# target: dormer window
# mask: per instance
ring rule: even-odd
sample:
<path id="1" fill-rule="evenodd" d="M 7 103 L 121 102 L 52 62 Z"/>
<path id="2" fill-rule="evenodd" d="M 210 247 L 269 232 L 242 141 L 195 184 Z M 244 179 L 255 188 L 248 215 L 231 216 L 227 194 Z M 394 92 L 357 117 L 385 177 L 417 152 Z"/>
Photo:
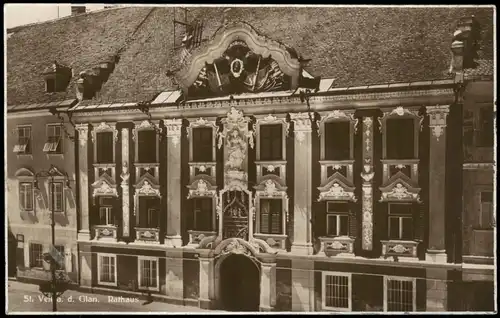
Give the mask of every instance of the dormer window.
<path id="1" fill-rule="evenodd" d="M 72 76 L 71 68 L 62 65 L 56 62 L 55 62 L 43 72 L 43 74 L 45 81 L 45 89 L 47 93 L 64 92 L 67 88 Z"/>

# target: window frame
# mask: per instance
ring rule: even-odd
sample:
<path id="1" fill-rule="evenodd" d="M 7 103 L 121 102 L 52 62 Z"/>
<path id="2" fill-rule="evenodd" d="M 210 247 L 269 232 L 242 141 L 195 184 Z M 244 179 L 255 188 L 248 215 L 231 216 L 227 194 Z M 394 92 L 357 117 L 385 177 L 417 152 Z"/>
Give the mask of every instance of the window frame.
<path id="1" fill-rule="evenodd" d="M 24 212 L 34 212 L 35 208 L 35 200 L 34 195 L 35 197 L 34 186 L 34 181 L 28 180 L 19 180 L 18 182 L 18 186 L 19 206 L 20 210 Z M 23 205 L 22 203 L 21 194 L 22 185 L 24 185 L 25 184 L 29 184 L 31 188 L 31 209 L 26 209 L 26 203 L 25 201 Z M 26 199 L 26 191 L 24 197 L 23 195 L 23 200 Z"/>
<path id="2" fill-rule="evenodd" d="M 18 155 L 32 155 L 32 126 L 30 125 L 18 125 L 16 128 L 17 137 L 17 141 L 15 146 L 14 147 L 13 152 L 14 152 Z M 20 136 L 20 130 L 24 131 L 28 131 L 29 135 L 27 138 L 24 132 L 23 133 L 23 137 Z M 15 150 L 18 149 L 23 146 L 25 146 L 23 150 Z M 21 137 L 22 138 L 24 138 L 22 143 Z"/>
<path id="3" fill-rule="evenodd" d="M 394 280 L 392 281 L 408 282 L 412 282 L 412 311 L 410 312 L 416 312 L 417 310 L 416 299 L 416 278 L 410 277 L 387 276 L 384 276 L 383 291 L 383 308 L 384 312 L 399 312 L 397 311 L 389 311 L 388 309 L 388 305 L 389 301 L 388 296 L 389 281 Z"/>
<path id="4" fill-rule="evenodd" d="M 114 200 L 115 198 L 116 197 L 108 196 L 100 196 L 98 201 L 99 205 L 99 223 L 101 223 L 101 211 L 104 210 L 106 214 L 106 224 L 98 224 L 100 225 L 104 225 L 108 226 L 111 225 L 115 225 L 114 222 L 114 217 L 113 212 L 114 206 L 112 203 L 110 204 L 101 203 L 106 199 Z M 110 219 L 111 223 L 107 223 Z"/>
<path id="5" fill-rule="evenodd" d="M 115 143 L 113 140 L 113 132 L 111 131 L 97 131 L 96 134 L 95 148 L 96 150 L 96 159 L 95 163 L 98 164 L 113 164 L 115 160 L 115 153 L 114 146 L 115 148 Z M 103 134 L 109 134 L 111 135 L 112 147 L 112 153 L 111 158 L 108 159 L 110 160 L 99 160 L 101 147 L 100 148 L 99 141 L 99 136 L 103 136 Z"/>
<path id="6" fill-rule="evenodd" d="M 112 141 L 113 139 L 113 144 L 112 148 L 113 154 L 113 159 L 111 163 L 102 163 L 102 165 L 114 165 L 116 161 L 116 143 L 118 139 L 118 131 L 116 128 L 116 123 L 112 122 L 102 122 L 98 123 L 91 123 L 92 127 L 91 128 L 91 133 L 93 152 L 93 156 L 94 164 L 99 164 L 97 158 L 97 152 L 98 148 L 97 141 L 97 134 L 103 132 L 112 132 L 113 134 Z"/>
<path id="7" fill-rule="evenodd" d="M 34 269 L 43 269 L 44 266 L 43 265 L 44 260 L 43 257 L 43 249 L 44 247 L 42 243 L 34 242 L 30 242 L 29 245 L 29 268 Z M 35 244 L 36 245 L 40 247 L 40 252 L 39 259 L 38 257 L 35 261 L 33 258 L 33 253 L 32 248 Z M 39 261 L 40 262 L 40 266 L 35 266 L 39 264 L 35 264 L 34 266 L 34 261 L 38 262 Z"/>
<path id="8" fill-rule="evenodd" d="M 424 115 L 419 115 L 419 107 L 409 107 L 407 108 L 399 107 L 383 110 L 383 116 L 378 118 L 380 131 L 382 134 L 382 159 L 385 160 L 387 159 L 392 160 L 400 160 L 419 159 L 419 143 L 420 133 L 423 127 L 422 124 L 424 119 Z M 399 159 L 388 158 L 387 153 L 388 146 L 387 137 L 388 137 L 387 130 L 387 120 L 390 119 L 410 119 L 410 118 L 414 120 L 414 131 L 413 136 L 414 140 L 413 143 L 414 149 L 413 154 L 413 158 L 409 158 Z"/>
<path id="9" fill-rule="evenodd" d="M 157 196 L 149 195 L 139 195 L 141 194 L 137 195 L 137 205 L 136 222 L 136 226 L 140 228 L 149 228 L 153 229 L 155 228 L 159 229 L 160 227 L 160 220 L 161 202 L 161 198 Z M 150 227 L 149 218 L 149 210 L 153 210 L 157 210 L 157 227 Z M 157 200 L 157 204 L 153 205 L 158 208 L 146 207 L 143 211 L 143 208 L 141 208 L 141 200 L 142 202 L 146 202 L 149 200 Z M 147 226 L 141 223 L 141 213 L 146 213 L 146 220 L 148 224 L 146 224 Z"/>
<path id="10" fill-rule="evenodd" d="M 190 122 L 187 128 L 188 135 L 189 141 L 189 162 L 196 162 L 194 159 L 194 149 L 193 151 L 194 142 L 193 138 L 194 134 L 193 130 L 197 128 L 212 128 L 212 152 L 210 164 L 216 161 L 216 150 L 217 146 L 216 144 L 217 132 L 218 128 L 216 124 L 216 119 L 212 117 L 204 118 L 202 117 L 197 120 Z"/>
<path id="11" fill-rule="evenodd" d="M 283 202 L 282 198 L 272 198 L 262 197 L 259 201 L 259 224 L 258 233 L 266 235 L 284 235 L 283 228 L 284 226 L 283 221 L 283 217 L 284 211 Z M 262 207 L 263 203 L 269 201 L 279 201 L 280 203 L 281 209 L 278 216 L 279 222 L 279 233 L 272 233 L 272 212 L 268 214 L 268 227 L 267 232 L 262 232 L 262 215 L 263 215 L 262 211 L 263 211 Z M 273 206 L 269 203 L 269 207 Z"/>
<path id="12" fill-rule="evenodd" d="M 43 152 L 49 155 L 59 155 L 64 154 L 64 131 L 63 124 L 59 123 L 50 123 L 46 125 L 46 134 L 47 140 L 43 148 Z M 59 127 L 60 135 L 56 135 L 56 128 Z M 57 141 L 50 141 L 51 138 L 57 138 Z M 49 131 L 53 128 L 53 134 Z M 55 149 L 51 150 L 53 147 L 55 143 Z"/>
<path id="13" fill-rule="evenodd" d="M 352 145 L 351 139 L 353 139 L 352 135 L 352 126 L 348 120 L 327 120 L 326 122 L 322 123 L 324 127 L 323 126 L 324 136 L 324 147 L 323 149 L 325 158 L 323 158 L 327 161 L 342 161 L 351 160 L 353 156 L 353 149 L 350 148 L 354 145 Z M 327 149 L 330 149 L 326 146 L 332 141 L 328 138 L 336 139 L 336 138 L 327 134 L 328 126 L 331 125 L 340 124 L 338 123 L 343 123 L 348 125 L 348 133 L 349 139 L 348 143 L 349 147 L 348 152 L 348 156 L 343 158 L 330 158 L 328 157 L 328 153 L 329 153 Z"/>
<path id="14" fill-rule="evenodd" d="M 479 197 L 479 212 L 478 221 L 479 229 L 484 230 L 493 230 L 495 223 L 493 204 L 494 198 L 493 199 L 494 193 L 494 191 L 489 189 L 479 189 L 478 193 Z M 489 219 L 491 220 L 489 225 L 486 225 L 482 224 L 483 218 L 485 211 L 483 211 L 483 204 L 486 203 L 486 202 L 490 204 Z M 489 192 L 492 194 L 492 198 L 491 203 L 487 201 L 483 202 L 483 193 L 486 193 L 484 192 Z"/>
<path id="15" fill-rule="evenodd" d="M 322 273 L 321 288 L 322 286 L 321 305 L 321 310 L 349 312 L 352 311 L 352 274 L 350 273 L 343 272 L 327 271 L 323 271 Z M 340 307 L 332 307 L 326 305 L 326 298 L 327 294 L 326 287 L 326 280 L 327 276 L 346 277 L 348 278 L 348 296 L 347 294 L 348 302 L 348 308 Z"/>
<path id="16" fill-rule="evenodd" d="M 347 217 L 347 227 L 346 232 L 348 233 L 344 236 L 350 236 L 350 211 L 349 202 L 341 201 L 340 202 L 334 201 L 327 201 L 326 204 L 326 235 L 330 237 L 339 237 L 344 235 L 339 234 L 340 230 L 341 224 L 339 221 L 341 216 L 342 217 Z M 338 203 L 345 203 L 347 206 L 348 210 L 343 212 L 337 211 L 330 212 L 329 209 L 329 205 L 332 204 L 332 205 Z M 336 233 L 335 235 L 331 235 L 329 229 L 329 225 L 328 218 L 330 217 L 333 216 L 337 218 L 337 226 Z"/>
<path id="17" fill-rule="evenodd" d="M 201 163 L 211 162 L 215 161 L 213 153 L 213 149 L 215 148 L 214 137 L 214 131 L 212 127 L 208 126 L 199 126 L 191 128 L 191 132 L 192 136 L 191 138 L 192 142 L 192 162 Z M 206 145 L 201 146 L 196 144 L 195 136 L 198 134 L 201 136 L 204 134 L 198 131 L 210 131 L 210 146 Z M 199 157 L 203 157 L 203 155 L 198 155 L 198 149 L 203 154 L 208 153 L 207 158 L 196 158 Z M 208 152 L 204 150 L 210 149 L 211 150 Z M 199 159 L 209 159 L 207 160 L 197 160 Z M 202 140 L 205 138 L 201 137 L 199 138 Z"/>
<path id="18" fill-rule="evenodd" d="M 57 213 L 64 213 L 65 211 L 65 194 L 64 196 L 65 187 L 63 182 L 54 180 L 53 182 L 49 182 L 49 189 L 50 187 L 49 193 L 49 197 L 50 207 L 48 208 L 52 209 L 53 206 L 54 208 L 54 212 Z M 60 193 L 61 199 L 60 197 L 61 206 L 59 207 L 56 206 L 55 202 L 57 202 L 56 196 L 58 195 L 58 192 L 54 190 L 56 186 L 56 185 L 60 186 Z M 52 199 L 52 191 L 54 191 L 54 205 L 51 201 Z"/>
<path id="19" fill-rule="evenodd" d="M 322 112 L 320 113 L 321 119 L 319 123 L 320 145 L 320 161 L 327 161 L 326 156 L 326 139 L 325 124 L 335 122 L 346 122 L 346 121 L 350 123 L 349 134 L 349 158 L 342 160 L 332 160 L 337 161 L 354 160 L 354 137 L 357 132 L 359 119 L 354 118 L 355 110 L 332 110 L 334 111 Z"/>
<path id="20" fill-rule="evenodd" d="M 97 253 L 97 279 L 98 285 L 113 286 L 117 286 L 117 255 L 108 253 Z M 114 273 L 113 271 L 114 282 L 110 282 L 102 281 L 101 278 L 102 271 L 101 267 L 103 264 L 102 258 L 104 257 L 108 257 L 114 259 Z"/>
<path id="21" fill-rule="evenodd" d="M 142 290 L 159 291 L 159 259 L 158 257 L 142 256 L 142 255 L 137 257 L 138 263 L 138 284 L 137 284 L 139 289 Z M 141 266 L 143 263 L 143 261 L 148 261 L 153 262 L 153 260 L 156 264 L 156 276 L 155 278 L 156 282 L 156 286 L 143 286 L 141 285 L 143 276 L 143 269 Z M 151 272 L 151 267 L 150 270 Z"/>
<path id="22" fill-rule="evenodd" d="M 259 142 L 259 160 L 266 161 L 280 161 L 284 160 L 283 157 L 283 153 L 284 149 L 283 148 L 284 138 L 283 125 L 280 123 L 267 123 L 259 125 L 259 132 L 258 136 Z M 263 151 L 262 147 L 263 141 L 264 136 L 269 142 L 271 147 L 270 152 L 267 157 L 263 157 Z M 280 149 L 280 156 L 277 158 L 273 158 L 274 153 L 273 149 L 277 144 Z M 270 133 L 265 137 L 262 131 L 267 129 Z M 279 143 L 278 141 L 277 134 L 275 137 L 274 132 L 276 134 L 278 130 L 280 133 Z M 275 127 L 270 129 L 269 127 Z"/>
<path id="23" fill-rule="evenodd" d="M 260 161 L 269 162 L 282 161 L 286 161 L 286 143 L 289 130 L 289 122 L 286 121 L 286 114 L 280 114 L 274 115 L 270 114 L 266 116 L 256 116 L 256 123 L 254 128 L 257 137 L 256 140 L 256 164 Z M 261 134 L 260 130 L 261 126 L 268 125 L 278 125 L 278 124 L 282 126 L 281 143 L 281 159 L 275 159 L 269 160 L 261 158 Z"/>
<path id="24" fill-rule="evenodd" d="M 413 208 L 413 203 L 395 202 L 388 202 L 387 221 L 388 222 L 387 227 L 387 235 L 389 240 L 408 241 L 402 238 L 403 230 L 403 218 L 411 218 L 411 227 L 412 237 L 410 241 L 415 241 L 415 218 Z M 405 205 L 410 207 L 410 212 L 409 216 L 402 215 L 401 213 L 396 213 L 391 215 L 391 206 L 395 205 Z M 391 218 L 398 218 L 399 235 L 397 239 L 391 237 L 391 221 L 390 223 Z"/>
<path id="25" fill-rule="evenodd" d="M 159 150 L 160 146 L 159 141 L 159 136 L 156 132 L 154 127 L 159 128 L 159 121 L 151 123 L 146 120 L 141 122 L 136 122 L 132 131 L 132 139 L 134 142 L 134 162 L 140 164 L 148 164 L 152 165 L 159 164 Z M 139 131 L 155 131 L 156 149 L 156 161 L 151 163 L 143 163 L 139 161 L 139 151 L 140 153 L 139 144 Z"/>
<path id="26" fill-rule="evenodd" d="M 212 197 L 194 197 L 193 200 L 193 230 L 198 231 L 214 231 L 213 216 L 214 218 L 214 198 Z M 207 230 L 202 230 L 198 225 L 197 219 L 198 219 L 197 215 L 201 213 L 206 213 L 206 211 L 199 209 L 195 208 L 197 207 L 196 201 L 197 202 L 200 200 L 210 200 L 210 206 L 209 204 L 210 209 L 209 222 L 210 220 L 209 229 Z"/>

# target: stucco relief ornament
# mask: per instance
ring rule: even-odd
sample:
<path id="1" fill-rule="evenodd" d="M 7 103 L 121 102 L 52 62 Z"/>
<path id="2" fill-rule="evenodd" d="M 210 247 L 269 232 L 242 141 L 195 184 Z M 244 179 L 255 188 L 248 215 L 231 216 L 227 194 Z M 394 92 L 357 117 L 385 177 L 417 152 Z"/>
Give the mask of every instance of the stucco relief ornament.
<path id="1" fill-rule="evenodd" d="M 102 234 L 105 236 L 109 236 L 111 233 L 112 232 L 108 229 L 106 228 L 102 230 L 101 233 Z"/>
<path id="2" fill-rule="evenodd" d="M 199 196 L 203 196 L 208 193 L 208 187 L 206 182 L 202 180 L 199 180 L 197 186 L 196 192 L 194 193 Z"/>
<path id="3" fill-rule="evenodd" d="M 269 165 L 265 168 L 269 171 L 267 172 L 274 172 L 275 170 L 275 169 L 274 165 Z"/>
<path id="4" fill-rule="evenodd" d="M 326 244 L 328 249 L 341 250 L 346 248 L 346 245 L 345 245 L 338 241 L 335 241 L 331 243 Z"/>
<path id="5" fill-rule="evenodd" d="M 226 143 L 228 151 L 228 159 L 225 165 L 234 170 L 239 170 L 242 168 L 242 164 L 246 157 L 246 143 L 241 136 L 239 130 L 235 128 L 230 132 Z"/>
<path id="6" fill-rule="evenodd" d="M 400 254 L 403 253 L 407 252 L 408 250 L 407 248 L 400 244 L 394 246 L 389 249 L 391 251 L 393 251 Z"/>
<path id="7" fill-rule="evenodd" d="M 198 168 L 200 172 L 206 172 L 206 167 L 203 165 L 199 166 Z"/>
<path id="8" fill-rule="evenodd" d="M 243 61 L 237 58 L 236 58 L 231 62 L 230 67 L 230 69 L 232 74 L 235 78 L 239 78 L 244 69 L 244 66 Z"/>
<path id="9" fill-rule="evenodd" d="M 122 184 L 126 184 L 130 176 L 130 174 L 128 172 L 128 163 L 126 162 L 124 162 L 122 168 L 122 174 L 120 176 L 122 180 Z"/>
<path id="10" fill-rule="evenodd" d="M 238 240 L 232 240 L 229 244 L 225 246 L 222 252 L 224 254 L 230 253 L 239 254 L 243 254 L 250 255 L 250 252 L 247 247 L 243 246 Z"/>
<path id="11" fill-rule="evenodd" d="M 382 193 L 382 197 L 383 199 L 394 198 L 398 200 L 401 200 L 409 198 L 414 199 L 418 199 L 418 194 L 414 193 L 410 193 L 406 187 L 405 187 L 400 183 L 398 183 L 391 191 L 386 193 Z"/>
<path id="12" fill-rule="evenodd" d="M 93 194 L 94 198 L 96 195 L 112 195 L 117 196 L 117 194 L 116 189 L 115 189 L 111 187 L 105 182 L 101 182 L 101 183 L 100 187 L 96 188 L 94 188 Z"/>
<path id="13" fill-rule="evenodd" d="M 276 184 L 271 180 L 267 180 L 265 184 L 265 188 L 264 193 L 269 197 L 273 196 L 277 191 L 276 186 Z"/>
<path id="14" fill-rule="evenodd" d="M 164 124 L 166 128 L 167 134 L 167 138 L 172 138 L 172 143 L 175 147 L 179 144 L 180 140 L 182 125 L 182 120 L 178 119 L 168 119 L 164 121 Z"/>
<path id="15" fill-rule="evenodd" d="M 146 238 L 150 238 L 154 236 L 153 235 L 150 231 L 147 231 L 143 232 L 142 236 Z"/>
<path id="16" fill-rule="evenodd" d="M 115 126 L 116 125 L 110 124 L 105 123 L 107 122 L 101 122 L 98 126 L 93 129 L 92 134 L 92 142 L 95 143 L 96 133 L 109 131 L 113 132 L 113 141 L 116 142 L 118 141 L 118 131 Z"/>
<path id="17" fill-rule="evenodd" d="M 79 136 L 79 143 L 81 147 L 84 147 L 86 145 L 88 138 L 88 133 L 89 129 L 88 124 L 77 124 L 76 127 L 77 132 L 78 130 Z M 16 133 L 17 135 L 17 132 Z"/>
<path id="18" fill-rule="evenodd" d="M 140 194 L 149 195 L 153 195 L 160 196 L 159 190 L 153 188 L 149 182 L 145 180 L 141 188 L 138 189 L 137 193 Z"/>

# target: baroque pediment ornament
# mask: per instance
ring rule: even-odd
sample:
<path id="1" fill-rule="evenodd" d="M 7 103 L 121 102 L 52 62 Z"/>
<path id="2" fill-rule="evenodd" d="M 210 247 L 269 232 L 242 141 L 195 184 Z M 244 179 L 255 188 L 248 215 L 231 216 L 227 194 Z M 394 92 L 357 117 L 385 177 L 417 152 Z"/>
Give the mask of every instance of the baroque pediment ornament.
<path id="1" fill-rule="evenodd" d="M 417 118 L 419 119 L 420 131 L 423 129 L 423 125 L 424 116 L 419 114 L 419 111 L 407 109 L 401 106 L 399 106 L 389 111 L 385 111 L 382 116 L 383 117 L 378 117 L 379 127 L 380 132 L 382 133 L 383 131 L 383 126 L 385 122 L 385 120 L 389 117 L 400 116 L 398 117 L 404 116 L 408 116 L 412 117 Z"/>
<path id="2" fill-rule="evenodd" d="M 173 146 L 177 146 L 179 144 L 182 130 L 182 120 L 180 119 L 167 119 L 164 121 L 164 125 L 166 129 L 166 134 L 167 138 L 171 138 Z"/>
<path id="3" fill-rule="evenodd" d="M 201 179 L 196 182 L 196 187 L 192 186 L 189 191 L 188 198 L 189 199 L 193 197 L 215 197 L 216 195 L 216 187 L 211 186 L 208 182 L 202 179 Z"/>
<path id="4" fill-rule="evenodd" d="M 399 182 L 389 191 L 382 191 L 382 196 L 380 200 L 381 202 L 388 201 L 399 201 L 406 200 L 420 202 L 419 194 L 418 193 L 420 189 L 411 190 L 411 191 L 400 182 Z"/>
<path id="5" fill-rule="evenodd" d="M 161 197 L 160 191 L 151 185 L 150 182 L 144 180 L 141 186 L 136 188 L 136 194 L 139 195 L 154 196 Z"/>
<path id="6" fill-rule="evenodd" d="M 95 143 L 96 141 L 96 133 L 103 132 L 112 132 L 113 134 L 113 141 L 114 143 L 118 141 L 118 131 L 116 128 L 115 124 L 109 124 L 105 122 L 101 122 L 98 126 L 94 127 L 94 128 L 91 133 L 92 135 L 92 142 Z"/>
<path id="7" fill-rule="evenodd" d="M 93 189 L 93 193 L 92 195 L 93 197 L 100 196 L 118 196 L 117 192 L 116 187 L 112 186 L 105 181 L 103 180 L 99 180 L 93 184 L 92 185 Z"/>
<path id="8" fill-rule="evenodd" d="M 354 132 L 356 135 L 358 129 L 359 119 L 355 117 L 354 118 L 354 113 L 355 112 L 351 111 L 333 110 L 321 118 L 320 123 L 320 125 L 325 122 L 326 122 L 331 119 L 336 120 L 346 120 L 350 121 L 353 128 L 354 128 Z"/>
<path id="9" fill-rule="evenodd" d="M 346 200 L 356 202 L 357 200 L 354 193 L 354 188 L 347 188 L 347 192 L 343 185 L 341 185 L 337 182 L 332 182 L 330 186 L 322 187 L 317 188 L 321 191 L 319 195 L 318 201 L 331 200 Z"/>
<path id="10" fill-rule="evenodd" d="M 284 136 L 288 136 L 289 132 L 290 122 L 287 121 L 285 117 L 278 117 L 274 115 L 270 114 L 266 116 L 261 118 L 257 118 L 256 120 L 256 124 L 284 124 L 285 126 L 285 132 Z M 256 130 L 255 125 L 254 126 L 254 130 Z"/>

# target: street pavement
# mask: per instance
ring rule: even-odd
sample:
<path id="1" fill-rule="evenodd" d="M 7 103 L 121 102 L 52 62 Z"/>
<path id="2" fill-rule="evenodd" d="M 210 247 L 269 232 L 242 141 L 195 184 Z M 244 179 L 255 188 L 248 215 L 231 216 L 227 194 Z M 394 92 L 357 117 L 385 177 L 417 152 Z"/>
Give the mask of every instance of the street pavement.
<path id="1" fill-rule="evenodd" d="M 161 302 L 153 302 L 149 304 L 144 304 L 146 301 L 144 296 L 139 296 L 121 297 L 79 292 L 80 291 L 68 290 L 62 295 L 57 304 L 57 312 L 162 312 L 166 313 L 175 312 L 214 312 L 190 306 L 184 306 L 169 304 Z M 26 312 L 52 312 L 52 306 L 51 299 L 44 297 L 42 293 L 38 290 L 38 285 L 22 283 L 15 281 L 8 281 L 8 306 L 5 313 Z"/>

